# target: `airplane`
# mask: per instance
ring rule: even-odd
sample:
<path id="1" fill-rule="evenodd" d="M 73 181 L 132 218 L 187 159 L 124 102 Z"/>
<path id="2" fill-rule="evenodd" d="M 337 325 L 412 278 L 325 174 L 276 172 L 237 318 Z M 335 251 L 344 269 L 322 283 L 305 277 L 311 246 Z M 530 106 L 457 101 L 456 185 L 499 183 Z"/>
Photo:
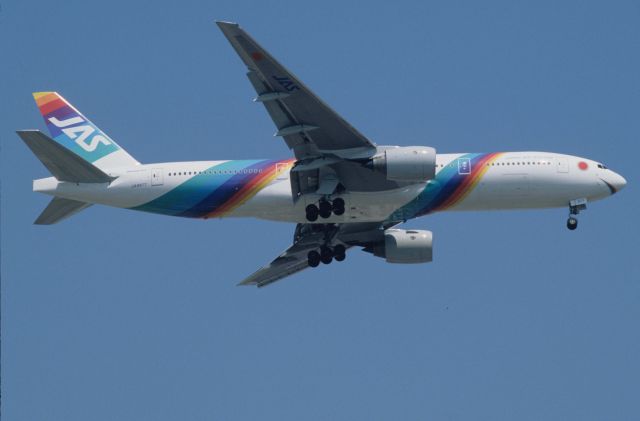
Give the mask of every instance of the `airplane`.
<path id="1" fill-rule="evenodd" d="M 433 261 L 433 234 L 426 230 L 400 229 L 399 225 L 411 219 L 442 211 L 525 209 L 565 207 L 569 210 L 567 228 L 576 230 L 578 213 L 586 208 L 587 203 L 609 197 L 626 186 L 626 180 L 599 162 L 577 156 L 537 151 L 441 154 L 429 146 L 381 146 L 374 143 L 343 119 L 235 23 L 218 21 L 218 26 L 247 68 L 247 76 L 256 92 L 255 102 L 263 104 L 276 127 L 274 136 L 282 137 L 295 158 L 280 160 L 269 159 L 174 162 L 141 164 L 56 92 L 36 92 L 34 97 L 51 137 L 38 130 L 19 130 L 18 135 L 53 176 L 34 180 L 33 190 L 54 197 L 34 224 L 54 224 L 95 204 L 189 218 L 249 217 L 297 223 L 292 245 L 271 262 L 246 278 L 239 285 L 265 286 L 307 268 L 344 260 L 348 249 L 356 247 L 392 263 L 424 263 Z"/>

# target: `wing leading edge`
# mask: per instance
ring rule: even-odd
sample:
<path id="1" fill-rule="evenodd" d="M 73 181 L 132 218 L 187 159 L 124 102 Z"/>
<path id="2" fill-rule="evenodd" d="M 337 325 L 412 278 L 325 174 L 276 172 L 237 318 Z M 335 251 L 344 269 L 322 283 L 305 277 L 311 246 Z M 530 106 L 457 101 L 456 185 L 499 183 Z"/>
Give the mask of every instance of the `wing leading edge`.
<path id="1" fill-rule="evenodd" d="M 276 60 L 236 23 L 216 22 L 228 40 L 248 69 L 247 75 L 257 94 L 255 101 L 263 104 L 277 127 L 276 136 L 281 136 L 299 160 L 327 155 L 334 155 L 344 158 L 369 157 L 376 152 L 376 146 L 346 121 L 319 98 L 296 77 Z"/>

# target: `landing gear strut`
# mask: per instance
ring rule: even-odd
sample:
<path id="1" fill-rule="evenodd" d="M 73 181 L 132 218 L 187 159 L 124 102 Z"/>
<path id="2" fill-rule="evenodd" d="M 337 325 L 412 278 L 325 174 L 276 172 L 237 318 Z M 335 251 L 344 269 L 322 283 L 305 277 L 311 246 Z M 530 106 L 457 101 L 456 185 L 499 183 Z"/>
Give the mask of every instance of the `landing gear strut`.
<path id="1" fill-rule="evenodd" d="M 586 199 L 578 199 L 570 201 L 569 212 L 569 217 L 567 221 L 567 228 L 570 230 L 574 230 L 577 228 L 578 224 L 577 216 L 581 211 L 586 209 L 586 205 L 587 201 Z"/>
<path id="2" fill-rule="evenodd" d="M 321 199 L 318 205 L 312 204 L 307 205 L 305 209 L 306 215 L 306 219 L 311 222 L 315 222 L 319 216 L 324 219 L 328 218 L 333 214 L 339 216 L 345 213 L 345 201 L 341 198 L 337 198 L 332 201 L 325 199 Z"/>

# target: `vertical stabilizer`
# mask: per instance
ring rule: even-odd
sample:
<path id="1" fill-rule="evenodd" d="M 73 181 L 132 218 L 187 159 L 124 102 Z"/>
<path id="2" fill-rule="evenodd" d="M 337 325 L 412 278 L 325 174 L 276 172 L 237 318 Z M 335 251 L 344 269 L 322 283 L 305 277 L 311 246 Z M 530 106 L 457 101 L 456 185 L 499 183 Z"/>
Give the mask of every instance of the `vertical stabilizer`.
<path id="1" fill-rule="evenodd" d="M 60 144 L 88 162 L 101 169 L 132 166 L 140 164 L 112 139 L 82 114 L 59 94 L 55 92 L 35 92 L 33 96 L 42 115 L 52 138 Z"/>

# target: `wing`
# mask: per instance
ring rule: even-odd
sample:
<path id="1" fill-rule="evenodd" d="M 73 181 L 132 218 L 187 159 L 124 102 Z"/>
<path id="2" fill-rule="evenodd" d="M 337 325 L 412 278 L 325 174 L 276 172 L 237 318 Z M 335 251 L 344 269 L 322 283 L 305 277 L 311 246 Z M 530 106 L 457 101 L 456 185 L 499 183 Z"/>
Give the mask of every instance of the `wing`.
<path id="1" fill-rule="evenodd" d="M 248 78 L 258 94 L 255 101 L 262 102 L 277 127 L 276 136 L 282 136 L 289 147 L 299 160 L 327 155 L 334 155 L 343 158 L 369 157 L 375 153 L 375 145 L 348 123 L 320 99 L 297 78 L 277 61 L 237 24 L 225 22 L 216 22 L 248 69 Z"/>
<path id="2" fill-rule="evenodd" d="M 263 267 L 242 281 L 238 285 L 254 285 L 258 287 L 263 287 L 309 267 L 307 257 L 309 251 L 318 249 L 323 245 L 334 246 L 341 243 L 346 249 L 355 246 L 365 246 L 380 240 L 384 229 L 389 227 L 378 223 L 350 223 L 348 224 L 298 224 L 295 232 L 293 245 L 286 250 L 269 264 Z"/>
<path id="3" fill-rule="evenodd" d="M 254 285 L 258 287 L 263 287 L 288 276 L 303 270 L 309 267 L 307 260 L 307 254 L 308 252 L 293 245 L 270 263 L 270 264 L 260 269 L 238 284 L 241 285 Z"/>

